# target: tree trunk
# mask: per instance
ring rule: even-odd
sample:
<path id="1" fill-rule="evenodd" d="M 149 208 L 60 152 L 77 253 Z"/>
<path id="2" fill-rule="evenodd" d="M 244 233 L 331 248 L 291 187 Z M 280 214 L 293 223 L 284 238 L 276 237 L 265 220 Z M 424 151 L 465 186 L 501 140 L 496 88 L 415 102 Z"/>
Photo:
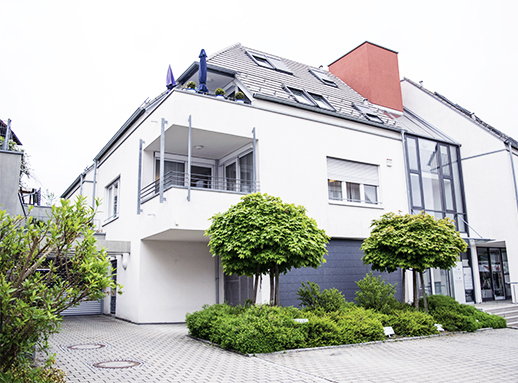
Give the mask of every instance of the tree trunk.
<path id="1" fill-rule="evenodd" d="M 405 303 L 406 303 L 406 270 L 404 269 L 402 269 L 403 274 L 402 275 L 402 302 Z"/>
<path id="2" fill-rule="evenodd" d="M 275 306 L 279 306 L 280 305 L 279 286 L 279 268 L 277 263 L 275 266 Z"/>
<path id="3" fill-rule="evenodd" d="M 274 276 L 274 271 L 273 267 L 272 267 L 269 274 L 270 276 L 270 300 L 269 304 L 272 305 L 274 304 L 274 296 L 275 288 L 274 281 L 275 283 Z"/>
<path id="4" fill-rule="evenodd" d="M 424 279 L 423 272 L 421 271 L 419 272 L 420 276 L 420 279 L 422 288 L 423 302 L 426 314 L 428 314 L 428 309 L 426 296 L 425 292 Z"/>
<path id="5" fill-rule="evenodd" d="M 418 295 L 417 278 L 417 272 L 414 270 L 412 270 L 413 280 L 413 290 L 414 302 L 414 306 L 418 311 L 419 307 L 419 299 Z"/>
<path id="6" fill-rule="evenodd" d="M 253 304 L 255 305 L 257 300 L 257 296 L 259 281 L 260 273 L 259 268 L 258 268 L 255 275 L 254 293 L 253 300 Z"/>

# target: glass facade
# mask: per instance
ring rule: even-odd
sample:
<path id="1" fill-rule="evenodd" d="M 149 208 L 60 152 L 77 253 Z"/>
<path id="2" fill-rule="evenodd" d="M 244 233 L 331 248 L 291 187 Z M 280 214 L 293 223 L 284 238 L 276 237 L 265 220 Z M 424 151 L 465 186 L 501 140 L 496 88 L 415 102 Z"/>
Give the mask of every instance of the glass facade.
<path id="1" fill-rule="evenodd" d="M 407 136 L 406 142 L 407 160 L 407 169 L 409 177 L 409 183 L 412 214 L 417 214 L 422 211 L 439 219 L 449 218 L 454 221 L 459 232 L 467 234 L 467 230 L 465 209 L 460 166 L 460 158 L 458 146 L 412 136 Z M 426 294 L 446 295 L 453 296 L 451 270 L 429 269 L 424 274 L 424 285 Z M 465 267 L 463 273 L 470 272 L 469 281 L 472 281 L 470 267 Z M 472 297 L 473 286 L 469 293 Z M 469 280 L 465 274 L 464 281 Z"/>
<path id="2" fill-rule="evenodd" d="M 457 146 L 416 137 L 408 136 L 406 142 L 408 171 L 409 173 L 412 213 L 418 213 L 423 211 L 437 218 L 450 218 L 455 221 L 457 228 L 460 232 L 467 232 L 465 211 L 459 162 L 459 152 Z"/>

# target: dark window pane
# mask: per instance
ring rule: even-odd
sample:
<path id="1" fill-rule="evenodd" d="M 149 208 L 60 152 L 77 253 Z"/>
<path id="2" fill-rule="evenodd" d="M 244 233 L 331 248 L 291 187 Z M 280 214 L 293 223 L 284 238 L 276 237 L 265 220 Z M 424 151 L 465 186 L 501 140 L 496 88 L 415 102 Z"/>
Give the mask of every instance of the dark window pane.
<path id="1" fill-rule="evenodd" d="M 360 184 L 346 182 L 347 188 L 347 201 L 352 202 L 361 202 L 360 191 Z"/>
<path id="2" fill-rule="evenodd" d="M 334 200 L 342 200 L 342 181 L 328 180 L 328 195 L 329 199 Z"/>

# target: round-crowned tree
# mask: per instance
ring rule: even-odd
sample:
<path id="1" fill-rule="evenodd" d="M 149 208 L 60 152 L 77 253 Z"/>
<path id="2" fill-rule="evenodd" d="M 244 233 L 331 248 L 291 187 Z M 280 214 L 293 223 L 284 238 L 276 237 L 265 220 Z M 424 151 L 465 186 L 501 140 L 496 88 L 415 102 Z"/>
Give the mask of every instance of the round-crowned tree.
<path id="1" fill-rule="evenodd" d="M 254 292 L 254 303 L 256 298 L 259 278 L 262 274 L 270 274 L 271 293 L 270 298 L 274 305 L 279 305 L 279 274 L 287 272 L 293 268 L 311 267 L 316 268 L 325 262 L 324 256 L 327 252 L 326 245 L 329 239 L 324 230 L 318 228 L 315 220 L 307 216 L 305 207 L 281 202 L 280 198 L 258 193 L 254 193 L 242 197 L 240 202 L 230 207 L 226 212 L 216 214 L 211 218 L 212 223 L 206 233 L 210 238 L 209 243 L 211 254 L 220 256 L 224 272 L 228 275 L 232 274 L 255 277 Z"/>
<path id="2" fill-rule="evenodd" d="M 428 268 L 438 268 L 446 270 L 454 266 L 459 259 L 459 253 L 466 251 L 467 245 L 456 230 L 454 222 L 450 219 L 436 219 L 432 216 L 424 213 L 414 215 L 406 214 L 387 213 L 371 224 L 372 231 L 369 237 L 365 239 L 361 247 L 364 253 L 362 259 L 365 264 L 371 264 L 371 269 L 383 272 L 394 272 L 398 268 L 415 270 L 420 276 L 426 310 L 426 297 L 424 290 L 423 272 Z M 416 293 L 417 293 L 416 280 L 414 277 L 414 304 L 417 304 Z"/>

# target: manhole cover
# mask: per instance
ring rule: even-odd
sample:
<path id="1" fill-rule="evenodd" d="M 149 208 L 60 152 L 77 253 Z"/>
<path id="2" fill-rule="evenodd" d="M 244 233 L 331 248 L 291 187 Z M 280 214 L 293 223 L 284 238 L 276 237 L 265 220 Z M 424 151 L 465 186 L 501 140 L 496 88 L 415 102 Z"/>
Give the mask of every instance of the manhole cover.
<path id="1" fill-rule="evenodd" d="M 102 368 L 115 369 L 119 369 L 135 367 L 140 365 L 141 363 L 136 361 L 126 360 L 122 360 L 120 361 L 107 361 L 95 363 L 92 365 L 95 367 Z"/>
<path id="2" fill-rule="evenodd" d="M 76 350 L 82 350 L 99 349 L 105 347 L 105 345 L 103 344 L 77 344 L 79 345 L 74 345 L 66 347 L 69 349 Z"/>

